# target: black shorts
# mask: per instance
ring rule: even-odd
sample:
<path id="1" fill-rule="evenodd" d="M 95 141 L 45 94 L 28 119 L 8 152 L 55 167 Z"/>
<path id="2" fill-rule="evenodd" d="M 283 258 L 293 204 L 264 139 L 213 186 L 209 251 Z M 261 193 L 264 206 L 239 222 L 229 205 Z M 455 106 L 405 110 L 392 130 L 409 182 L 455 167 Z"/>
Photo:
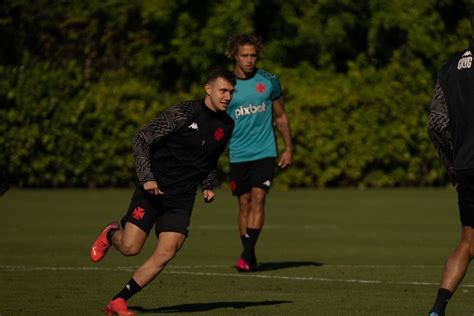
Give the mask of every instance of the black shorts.
<path id="1" fill-rule="evenodd" d="M 195 198 L 195 194 L 183 196 L 161 195 L 152 195 L 141 189 L 136 188 L 134 193 L 127 213 L 121 220 L 123 228 L 127 222 L 133 223 L 148 234 L 155 224 L 155 231 L 157 236 L 162 232 L 178 232 L 188 236 L 189 225 Z"/>
<path id="2" fill-rule="evenodd" d="M 456 171 L 456 178 L 458 182 L 457 190 L 458 192 L 458 201 L 460 216 L 460 221 L 463 226 L 467 226 L 474 227 L 474 169 L 467 169 L 465 170 Z"/>
<path id="3" fill-rule="evenodd" d="M 267 191 L 270 189 L 274 174 L 276 157 L 270 157 L 257 160 L 237 163 L 230 163 L 230 188 L 233 194 L 239 197 L 244 194 L 250 192 L 253 187 L 261 188 Z"/>

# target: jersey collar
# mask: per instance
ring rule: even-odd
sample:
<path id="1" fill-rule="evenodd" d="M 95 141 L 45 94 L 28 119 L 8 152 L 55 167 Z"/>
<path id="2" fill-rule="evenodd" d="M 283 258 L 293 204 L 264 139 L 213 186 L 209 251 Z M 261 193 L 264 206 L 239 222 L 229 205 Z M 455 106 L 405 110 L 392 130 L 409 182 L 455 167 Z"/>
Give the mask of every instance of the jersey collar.
<path id="1" fill-rule="evenodd" d="M 239 80 L 246 81 L 244 80 L 249 80 L 253 78 L 254 78 L 257 73 L 259 69 L 256 67 L 255 66 L 253 74 L 249 77 L 244 78 L 238 77 L 236 74 L 236 78 Z"/>
<path id="2" fill-rule="evenodd" d="M 209 115 L 213 115 L 218 116 L 220 112 L 221 111 L 214 111 L 209 108 L 205 103 L 205 102 L 204 98 L 201 102 L 202 111 L 203 111 L 209 114 Z"/>

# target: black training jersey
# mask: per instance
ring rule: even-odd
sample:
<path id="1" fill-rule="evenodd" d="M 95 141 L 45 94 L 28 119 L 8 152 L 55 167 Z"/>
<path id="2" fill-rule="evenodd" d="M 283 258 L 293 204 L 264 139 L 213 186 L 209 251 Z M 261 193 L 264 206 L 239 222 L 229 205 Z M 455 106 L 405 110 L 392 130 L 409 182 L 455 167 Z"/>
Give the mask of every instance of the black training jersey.
<path id="1" fill-rule="evenodd" d="M 473 63 L 474 39 L 472 39 L 468 49 L 457 54 L 443 66 L 439 73 L 430 110 L 429 129 L 430 136 L 440 156 L 451 177 L 456 169 L 458 170 L 474 168 L 474 68 Z"/>
<path id="2" fill-rule="evenodd" d="M 225 112 L 215 112 L 211 110 L 201 101 L 187 101 L 172 106 L 159 115 L 151 122 L 138 131 L 134 140 L 134 149 L 135 165 L 140 186 L 147 181 L 156 181 L 163 192 L 175 194 L 194 194 L 199 184 L 206 188 L 212 188 L 215 179 L 218 159 L 224 150 L 233 130 L 234 122 Z"/>

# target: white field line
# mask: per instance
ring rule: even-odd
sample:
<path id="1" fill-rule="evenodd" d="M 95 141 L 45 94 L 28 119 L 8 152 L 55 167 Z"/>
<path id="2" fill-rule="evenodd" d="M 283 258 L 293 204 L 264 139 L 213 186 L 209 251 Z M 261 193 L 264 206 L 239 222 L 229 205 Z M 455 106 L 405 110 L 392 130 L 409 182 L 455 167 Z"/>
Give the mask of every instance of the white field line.
<path id="1" fill-rule="evenodd" d="M 273 279 L 280 280 L 301 281 L 332 282 L 370 284 L 381 284 L 427 286 L 438 286 L 440 283 L 426 282 L 396 281 L 365 280 L 361 279 L 340 279 L 313 277 L 282 276 L 280 275 L 269 275 L 257 273 L 226 273 L 204 272 L 180 271 L 169 271 L 173 269 L 168 269 L 162 272 L 168 274 L 176 274 L 202 276 L 219 277 L 249 278 L 264 279 Z M 122 271 L 131 272 L 135 271 L 137 267 L 119 267 L 72 267 L 20 266 L 0 265 L 0 272 L 37 271 Z M 474 288 L 474 284 L 461 284 L 461 287 Z"/>
<path id="2" fill-rule="evenodd" d="M 332 224 L 326 225 L 296 225 L 292 226 L 276 225 L 266 225 L 264 230 L 302 230 L 300 229 L 307 230 L 311 230 L 325 228 L 338 229 L 342 229 L 344 227 Z M 191 229 L 196 230 L 235 230 L 237 229 L 235 225 L 197 225 L 195 226 L 191 226 Z"/>
<path id="3" fill-rule="evenodd" d="M 135 269 L 139 266 L 134 267 L 128 266 L 104 267 L 91 266 L 89 267 L 49 267 L 27 266 L 21 266 L 1 265 L 0 263 L 0 270 L 19 270 L 30 271 L 43 269 L 50 270 L 57 268 L 59 270 L 66 270 L 70 269 L 73 270 L 77 269 L 88 270 L 115 270 L 120 271 L 122 270 L 127 271 L 130 269 Z M 321 264 L 318 269 L 333 268 L 353 268 L 357 269 L 374 268 L 384 268 L 415 269 L 438 268 L 442 268 L 444 265 L 360 265 L 338 264 Z M 173 265 L 171 264 L 166 267 L 167 270 L 172 269 L 200 269 L 198 268 L 210 269 L 225 268 L 234 267 L 231 265 Z"/>

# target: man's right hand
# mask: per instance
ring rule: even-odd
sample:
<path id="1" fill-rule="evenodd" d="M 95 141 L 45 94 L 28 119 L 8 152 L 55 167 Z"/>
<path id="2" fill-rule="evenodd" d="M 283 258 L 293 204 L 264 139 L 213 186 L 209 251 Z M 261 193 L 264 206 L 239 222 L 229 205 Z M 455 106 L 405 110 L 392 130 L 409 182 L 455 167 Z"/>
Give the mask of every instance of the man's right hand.
<path id="1" fill-rule="evenodd" d="M 156 181 L 148 181 L 143 184 L 143 186 L 144 190 L 148 192 L 150 194 L 157 195 L 161 195 L 165 193 L 161 191 Z"/>

